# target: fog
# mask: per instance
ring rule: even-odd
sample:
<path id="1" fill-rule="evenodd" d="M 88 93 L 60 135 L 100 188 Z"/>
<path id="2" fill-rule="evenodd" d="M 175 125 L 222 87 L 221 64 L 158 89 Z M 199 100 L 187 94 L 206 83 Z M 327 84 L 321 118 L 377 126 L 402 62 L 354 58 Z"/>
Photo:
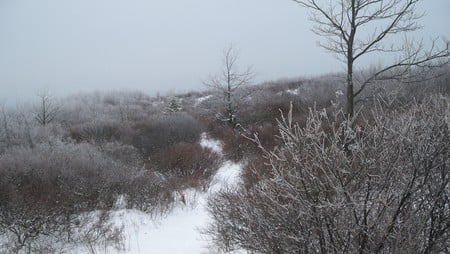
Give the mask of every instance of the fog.
<path id="1" fill-rule="evenodd" d="M 255 73 L 255 82 L 284 78 L 313 75 L 343 70 L 341 63 L 317 45 L 319 37 L 310 31 L 312 25 L 308 20 L 307 12 L 292 1 L 286 0 L 175 0 L 171 1 L 139 0 L 0 0 L 0 103 L 14 103 L 28 100 L 44 89 L 59 96 L 80 92 L 112 90 L 141 90 L 149 94 L 179 92 L 203 89 L 202 81 L 220 68 L 222 49 L 233 43 L 240 53 L 240 67 L 252 66 Z M 427 14 L 422 20 L 423 30 L 417 35 L 426 39 L 439 36 L 450 38 L 449 22 L 450 0 L 433 0 L 419 6 Z"/>

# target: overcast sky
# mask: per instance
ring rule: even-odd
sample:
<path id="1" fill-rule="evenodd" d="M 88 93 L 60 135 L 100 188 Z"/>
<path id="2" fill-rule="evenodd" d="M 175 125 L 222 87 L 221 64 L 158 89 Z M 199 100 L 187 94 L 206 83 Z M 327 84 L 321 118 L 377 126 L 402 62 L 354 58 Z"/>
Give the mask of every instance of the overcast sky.
<path id="1" fill-rule="evenodd" d="M 203 88 L 202 81 L 220 68 L 222 49 L 233 43 L 240 52 L 240 67 L 252 65 L 258 81 L 313 75 L 343 70 L 342 64 L 317 45 L 318 37 L 310 31 L 311 24 L 308 20 L 306 11 L 290 0 L 79 0 L 0 0 L 0 103 L 28 99 L 43 89 L 60 96 L 82 91 L 107 90 L 141 90 L 149 94 L 198 90 Z M 428 15 L 421 20 L 424 27 L 420 35 L 427 39 L 438 36 L 450 38 L 450 0 L 425 0 L 420 9 Z"/>

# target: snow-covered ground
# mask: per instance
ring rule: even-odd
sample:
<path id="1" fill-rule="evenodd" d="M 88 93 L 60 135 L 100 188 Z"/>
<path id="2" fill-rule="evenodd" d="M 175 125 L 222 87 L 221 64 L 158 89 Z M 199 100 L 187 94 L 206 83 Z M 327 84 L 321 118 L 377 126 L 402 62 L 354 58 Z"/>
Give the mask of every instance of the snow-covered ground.
<path id="1" fill-rule="evenodd" d="M 115 211 L 113 215 L 114 224 L 119 227 L 123 226 L 124 238 L 124 242 L 123 249 L 119 250 L 109 247 L 102 246 L 98 248 L 98 253 L 135 254 L 191 254 L 208 253 L 208 243 L 201 231 L 209 224 L 210 220 L 206 207 L 208 197 L 224 187 L 232 187 L 240 183 L 240 173 L 242 165 L 228 161 L 226 160 L 218 170 L 212 181 L 209 191 L 201 193 L 190 190 L 185 191 L 184 195 L 187 201 L 187 205 L 176 207 L 168 214 L 162 217 L 156 219 L 150 215 L 136 210 L 129 210 L 123 209 Z M 209 139 L 204 133 L 201 140 L 201 145 L 210 149 L 220 154 L 222 153 L 221 142 Z M 86 248 L 74 251 L 74 253 L 86 253 Z"/>
<path id="2" fill-rule="evenodd" d="M 119 227 L 123 225 L 125 238 L 123 250 L 118 250 L 111 247 L 102 250 L 108 253 L 127 253 L 137 254 L 141 253 L 162 254 L 191 254 L 208 253 L 208 243 L 205 238 L 201 233 L 201 229 L 204 229 L 210 221 L 206 208 L 208 197 L 225 186 L 229 187 L 239 183 L 239 175 L 241 168 L 240 164 L 229 162 L 225 162 L 218 171 L 209 190 L 205 193 L 195 193 L 191 191 L 187 191 L 185 195 L 190 196 L 191 203 L 186 206 L 175 207 L 169 214 L 156 220 L 147 214 L 136 210 L 119 210 L 115 212 L 113 216 L 115 223 Z M 99 247 L 99 252 L 102 252 L 101 247 Z M 195 195 L 195 201 L 191 198 Z"/>

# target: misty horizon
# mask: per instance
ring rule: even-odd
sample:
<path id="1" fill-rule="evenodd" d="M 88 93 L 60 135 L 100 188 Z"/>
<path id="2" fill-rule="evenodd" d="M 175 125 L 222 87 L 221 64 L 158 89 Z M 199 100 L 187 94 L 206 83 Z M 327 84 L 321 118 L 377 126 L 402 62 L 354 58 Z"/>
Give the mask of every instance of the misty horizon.
<path id="1" fill-rule="evenodd" d="M 57 96 L 65 96 L 73 93 L 99 91 L 138 90 L 151 95 L 203 90 L 203 81 L 220 69 L 223 49 L 232 43 L 238 49 L 240 56 L 238 64 L 243 68 L 251 65 L 255 74 L 255 83 L 272 80 L 305 76 L 314 76 L 343 70 L 342 64 L 317 44 L 321 38 L 310 31 L 312 24 L 308 19 L 307 11 L 292 1 L 256 0 L 211 1 L 203 0 L 162 2 L 137 0 L 129 1 L 59 1 L 55 0 L 37 1 L 21 0 L 15 1 L 7 0 L 0 3 L 0 32 L 3 36 L 0 42 L 0 102 L 13 103 L 34 97 L 39 91 L 46 90 Z M 450 38 L 450 31 L 446 26 L 450 20 L 447 14 L 450 9 L 450 1 L 438 0 L 418 7 L 427 14 L 420 20 L 424 28 L 416 35 L 426 40 L 437 37 Z M 367 64 L 379 64 L 380 58 L 376 60 Z"/>

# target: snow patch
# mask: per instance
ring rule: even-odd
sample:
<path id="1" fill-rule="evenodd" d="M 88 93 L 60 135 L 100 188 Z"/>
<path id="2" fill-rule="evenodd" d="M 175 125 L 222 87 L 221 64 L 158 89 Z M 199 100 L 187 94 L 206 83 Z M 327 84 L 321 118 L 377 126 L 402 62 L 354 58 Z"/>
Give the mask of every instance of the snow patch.
<path id="1" fill-rule="evenodd" d="M 212 96 L 213 95 L 208 95 L 206 96 L 205 96 L 197 98 L 195 104 L 194 102 L 194 106 L 197 106 L 202 103 L 202 102 L 207 100 L 211 98 Z"/>
<path id="2" fill-rule="evenodd" d="M 294 89 L 290 89 L 286 90 L 286 93 L 294 95 L 298 95 L 300 91 L 300 89 L 298 88 Z"/>
<path id="3" fill-rule="evenodd" d="M 228 188 L 236 188 L 242 183 L 241 174 L 242 169 L 243 165 L 235 163 L 230 161 L 226 161 L 218 170 L 214 176 L 212 182 L 209 192 L 212 194 L 223 189 Z"/>
<path id="4" fill-rule="evenodd" d="M 285 93 L 293 95 L 299 95 L 300 93 L 300 88 L 295 88 L 297 89 L 288 89 L 284 91 L 281 91 L 275 94 L 279 95 L 283 95 L 283 93 Z"/>
<path id="5" fill-rule="evenodd" d="M 211 149 L 214 152 L 220 155 L 222 155 L 223 147 L 222 143 L 220 141 L 212 139 L 209 138 L 206 133 L 202 133 L 201 136 L 200 141 L 200 145 L 205 148 Z"/>

